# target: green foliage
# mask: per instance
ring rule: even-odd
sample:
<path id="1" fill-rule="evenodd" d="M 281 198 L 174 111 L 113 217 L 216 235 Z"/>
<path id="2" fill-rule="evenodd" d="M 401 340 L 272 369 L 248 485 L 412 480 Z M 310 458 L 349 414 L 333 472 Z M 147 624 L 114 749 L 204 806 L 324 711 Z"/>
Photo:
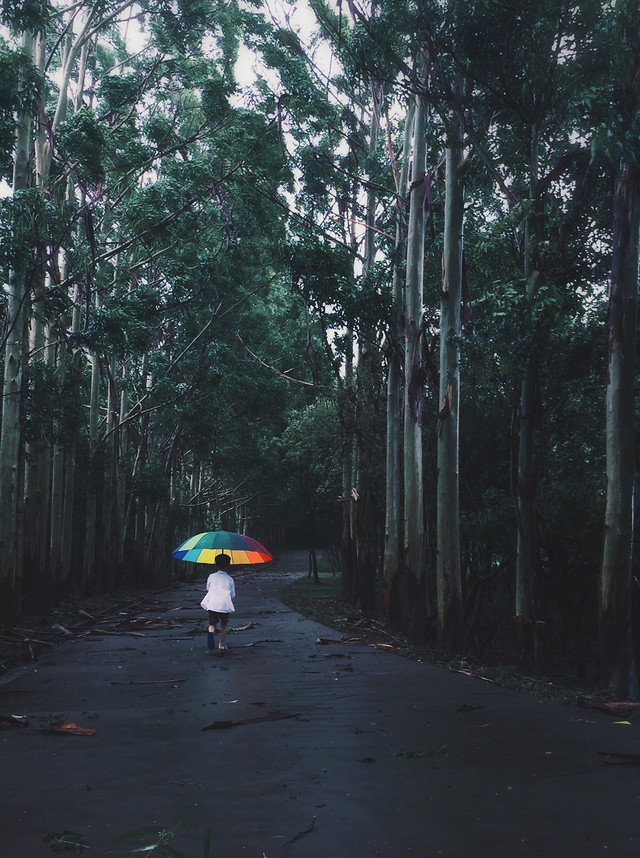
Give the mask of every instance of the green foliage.
<path id="1" fill-rule="evenodd" d="M 107 138 L 104 126 L 100 121 L 94 111 L 87 107 L 82 107 L 66 121 L 62 123 L 58 131 L 58 143 L 68 163 L 72 165 L 78 176 L 80 182 L 96 185 L 104 181 L 106 173 L 105 168 L 105 158 L 107 146 Z"/>
<path id="2" fill-rule="evenodd" d="M 35 32 L 45 28 L 50 16 L 50 4 L 45 0 L 2 0 L 0 21 L 10 27 L 16 32 Z"/>
<path id="3" fill-rule="evenodd" d="M 178 832 L 183 827 L 181 822 L 169 830 L 165 829 L 143 828 L 132 831 L 118 837 L 119 841 L 144 839 L 148 843 L 133 850 L 133 854 L 141 853 L 160 856 L 167 858 L 187 858 L 183 854 L 170 845 Z M 209 858 L 211 846 L 211 837 L 208 830 L 203 840 L 203 846 L 201 854 L 202 858 Z"/>
<path id="4" fill-rule="evenodd" d="M 130 480 L 130 490 L 132 495 L 137 498 L 149 502 L 155 502 L 165 500 L 168 494 L 169 480 L 166 471 L 166 465 L 157 453 L 155 454 L 136 471 Z"/>
<path id="5" fill-rule="evenodd" d="M 41 89 L 41 81 L 30 59 L 20 50 L 12 50 L 0 36 L 0 176 L 11 183 L 13 161 L 12 156 L 17 125 L 17 117 L 19 113 L 35 110 L 35 102 Z"/>
<path id="6" fill-rule="evenodd" d="M 30 188 L 19 190 L 10 197 L 0 199 L 0 270 L 6 280 L 11 269 L 26 265 L 33 257 L 33 250 L 39 230 L 42 225 L 45 208 L 43 196 L 37 189 Z"/>
<path id="7" fill-rule="evenodd" d="M 42 838 L 53 852 L 64 851 L 73 851 L 78 854 L 82 854 L 84 850 L 90 848 L 84 841 L 84 835 L 79 833 L 67 830 L 57 833 L 50 833 Z"/>
<path id="8" fill-rule="evenodd" d="M 411 64 L 416 44 L 423 43 L 422 20 L 431 15 L 437 15 L 436 4 L 423 3 L 419 9 L 403 0 L 391 0 L 379 6 L 369 18 L 359 18 L 349 30 L 343 31 L 344 49 L 341 54 L 347 78 L 357 85 L 367 85 L 368 80 L 394 81 L 400 73 L 407 70 L 407 58 Z"/>
<path id="9" fill-rule="evenodd" d="M 131 108 L 140 97 L 140 82 L 137 74 L 130 73 L 117 75 L 105 75 L 100 79 L 98 87 L 98 96 L 103 110 L 111 114 L 122 113 Z M 108 62 L 111 63 L 111 57 Z"/>
<path id="10" fill-rule="evenodd" d="M 228 99 L 229 91 L 229 87 L 221 77 L 210 75 L 203 83 L 201 96 L 203 113 L 212 125 L 216 126 L 230 115 L 230 107 Z"/>
<path id="11" fill-rule="evenodd" d="M 337 526 L 339 510 L 336 500 L 341 490 L 341 431 L 335 402 L 331 400 L 318 400 L 288 414 L 285 427 L 280 436 L 271 441 L 263 440 L 264 454 L 273 469 L 272 499 L 280 499 L 282 523 L 288 526 L 293 538 L 304 534 L 309 538 L 315 538 L 315 545 L 328 545 Z M 313 537 L 310 536 L 313 521 Z"/>

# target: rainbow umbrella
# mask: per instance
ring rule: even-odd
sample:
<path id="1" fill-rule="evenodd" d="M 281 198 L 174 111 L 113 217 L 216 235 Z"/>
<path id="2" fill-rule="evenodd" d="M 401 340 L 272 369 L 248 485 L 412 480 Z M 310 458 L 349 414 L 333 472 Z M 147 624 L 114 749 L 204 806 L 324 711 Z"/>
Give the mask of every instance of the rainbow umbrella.
<path id="1" fill-rule="evenodd" d="M 254 539 L 239 533 L 222 531 L 200 533 L 188 539 L 172 552 L 172 556 L 178 559 L 196 563 L 214 564 L 216 556 L 221 553 L 225 553 L 231 557 L 231 565 L 259 564 L 271 561 L 273 557 L 267 549 Z"/>

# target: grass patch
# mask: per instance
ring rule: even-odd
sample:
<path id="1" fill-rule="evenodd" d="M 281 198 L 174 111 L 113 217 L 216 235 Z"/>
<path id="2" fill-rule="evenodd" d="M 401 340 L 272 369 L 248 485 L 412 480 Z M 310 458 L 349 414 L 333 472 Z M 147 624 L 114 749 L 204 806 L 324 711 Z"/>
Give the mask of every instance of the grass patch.
<path id="1" fill-rule="evenodd" d="M 281 595 L 284 604 L 308 618 L 343 632 L 347 627 L 348 623 L 347 616 L 353 610 L 341 595 L 341 580 L 339 575 L 319 571 L 319 582 L 314 581 L 313 577 L 303 576 L 287 586 Z"/>

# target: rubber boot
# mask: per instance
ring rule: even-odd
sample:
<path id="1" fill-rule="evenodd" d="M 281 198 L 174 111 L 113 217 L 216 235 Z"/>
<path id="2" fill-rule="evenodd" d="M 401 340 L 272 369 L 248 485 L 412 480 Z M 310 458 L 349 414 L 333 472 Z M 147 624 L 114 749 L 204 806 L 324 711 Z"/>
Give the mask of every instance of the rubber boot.
<path id="1" fill-rule="evenodd" d="M 214 632 L 208 632 L 207 635 L 207 648 L 210 650 L 215 650 L 216 646 L 215 637 Z"/>

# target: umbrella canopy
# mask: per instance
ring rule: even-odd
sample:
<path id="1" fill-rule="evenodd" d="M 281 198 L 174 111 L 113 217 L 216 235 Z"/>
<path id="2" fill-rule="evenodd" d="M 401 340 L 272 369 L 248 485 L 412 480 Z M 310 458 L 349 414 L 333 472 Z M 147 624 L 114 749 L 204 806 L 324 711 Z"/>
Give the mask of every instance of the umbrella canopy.
<path id="1" fill-rule="evenodd" d="M 258 542 L 250 537 L 235 532 L 219 531 L 199 533 L 188 539 L 172 552 L 172 556 L 178 559 L 197 563 L 214 564 L 216 556 L 221 553 L 225 553 L 231 557 L 231 565 L 259 564 L 271 561 L 273 558 L 270 552 Z"/>

